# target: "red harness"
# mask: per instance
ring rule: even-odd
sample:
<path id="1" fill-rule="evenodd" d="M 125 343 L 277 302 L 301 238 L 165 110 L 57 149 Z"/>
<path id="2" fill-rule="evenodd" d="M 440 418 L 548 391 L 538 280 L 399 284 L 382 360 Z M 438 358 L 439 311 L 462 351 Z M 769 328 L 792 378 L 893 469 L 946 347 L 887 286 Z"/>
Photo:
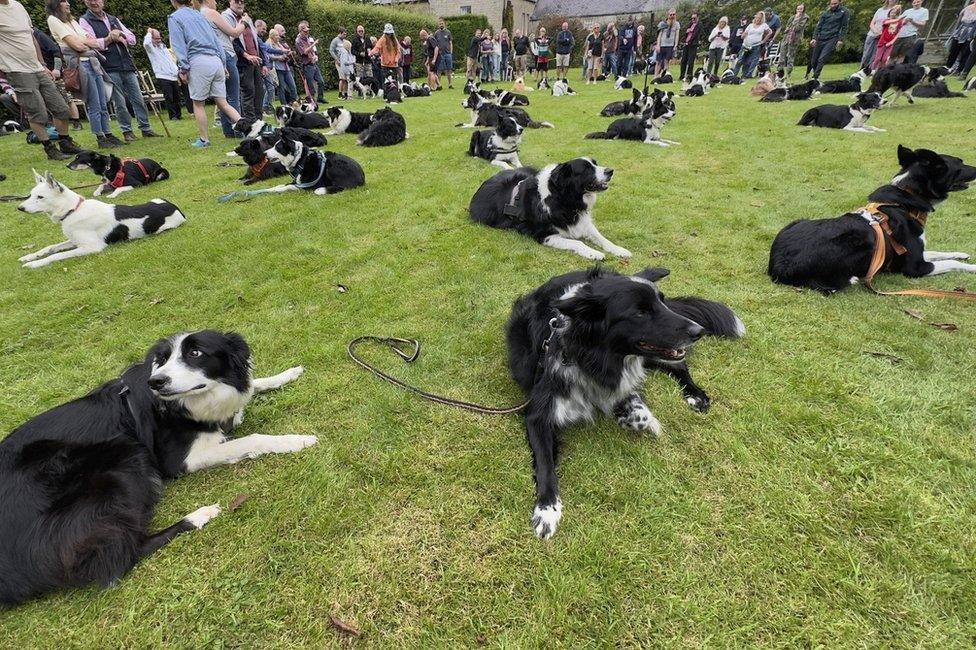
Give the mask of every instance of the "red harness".
<path id="1" fill-rule="evenodd" d="M 146 183 L 150 183 L 150 176 L 147 170 L 143 164 L 139 159 L 129 158 L 120 158 L 120 167 L 114 178 L 109 184 L 114 188 L 118 189 L 124 185 L 125 171 L 124 167 L 126 163 L 134 163 L 142 173 Z"/>

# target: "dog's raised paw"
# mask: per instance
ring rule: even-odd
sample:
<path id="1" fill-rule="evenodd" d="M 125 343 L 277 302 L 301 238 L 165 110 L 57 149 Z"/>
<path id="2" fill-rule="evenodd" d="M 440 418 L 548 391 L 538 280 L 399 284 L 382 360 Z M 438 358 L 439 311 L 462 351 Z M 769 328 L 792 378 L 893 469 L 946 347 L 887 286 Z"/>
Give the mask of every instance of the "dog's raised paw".
<path id="1" fill-rule="evenodd" d="M 184 520 L 188 522 L 197 529 L 201 529 L 208 522 L 220 514 L 221 508 L 217 503 L 211 505 L 202 507 L 184 517 Z"/>
<path id="2" fill-rule="evenodd" d="M 557 499 L 554 504 L 542 506 L 538 504 L 534 508 L 531 519 L 531 524 L 537 537 L 543 540 L 548 540 L 554 535 L 561 519 L 562 511 L 562 507 L 561 500 Z"/>

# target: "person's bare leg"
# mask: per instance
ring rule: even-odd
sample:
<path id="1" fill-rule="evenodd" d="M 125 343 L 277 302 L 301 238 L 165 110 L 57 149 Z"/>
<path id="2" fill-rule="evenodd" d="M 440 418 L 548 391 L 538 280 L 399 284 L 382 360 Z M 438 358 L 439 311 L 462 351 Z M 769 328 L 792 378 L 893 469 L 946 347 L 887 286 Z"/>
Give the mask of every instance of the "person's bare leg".
<path id="1" fill-rule="evenodd" d="M 205 105 L 203 101 L 196 100 L 192 100 L 194 117 L 198 127 L 199 137 L 203 140 L 209 140 L 208 135 L 208 117 L 205 109 Z"/>
<path id="2" fill-rule="evenodd" d="M 49 139 L 49 137 L 46 126 L 40 123 L 30 122 L 30 126 L 32 130 L 37 137 L 40 142 L 43 142 Z"/>

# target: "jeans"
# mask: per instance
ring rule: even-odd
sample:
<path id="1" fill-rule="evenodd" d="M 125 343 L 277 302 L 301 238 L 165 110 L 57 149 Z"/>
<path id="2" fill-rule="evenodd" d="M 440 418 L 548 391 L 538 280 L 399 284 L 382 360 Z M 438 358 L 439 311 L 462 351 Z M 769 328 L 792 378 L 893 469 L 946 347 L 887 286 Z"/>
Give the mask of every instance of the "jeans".
<path id="1" fill-rule="evenodd" d="M 680 79 L 690 79 L 694 72 L 693 68 L 697 52 L 697 48 L 694 46 L 686 45 L 683 49 L 680 62 Z"/>
<path id="2" fill-rule="evenodd" d="M 968 58 L 961 66 L 960 73 L 964 78 L 976 64 L 976 41 L 970 41 L 970 50 Z"/>
<path id="3" fill-rule="evenodd" d="M 864 41 L 863 52 L 861 62 L 861 67 L 862 69 L 870 66 L 874 58 L 879 37 L 872 35 L 869 31 Z"/>
<path id="4" fill-rule="evenodd" d="M 706 64 L 706 71 L 711 74 L 718 75 L 724 49 L 725 48 L 712 48 L 708 50 Z"/>
<path id="5" fill-rule="evenodd" d="M 229 105 L 240 113 L 241 111 L 241 102 L 240 79 L 237 64 L 237 56 L 226 56 L 225 64 L 230 76 L 226 79 L 226 99 Z M 233 123 L 222 112 L 218 110 L 223 134 L 227 137 L 236 137 L 233 127 Z"/>
<path id="6" fill-rule="evenodd" d="M 613 74 L 611 75 L 616 75 L 618 71 L 617 62 L 617 51 L 609 51 L 605 53 L 603 63 L 603 71 L 604 75 Z"/>
<path id="7" fill-rule="evenodd" d="M 500 66 L 500 74 L 499 79 L 505 79 L 508 66 L 509 53 L 504 51 L 501 55 Z"/>
<path id="8" fill-rule="evenodd" d="M 303 68 L 305 79 L 308 85 L 308 92 L 314 95 L 315 99 L 320 102 L 324 101 L 323 95 L 324 89 L 324 80 L 317 64 L 306 64 Z"/>
<path id="9" fill-rule="evenodd" d="M 733 74 L 738 75 L 741 68 L 742 72 L 742 77 L 746 78 L 751 76 L 759 61 L 760 49 L 758 45 L 746 50 L 744 47 L 740 52 L 736 64 L 733 70 Z"/>
<path id="10" fill-rule="evenodd" d="M 822 41 L 818 41 L 810 55 L 810 67 L 813 72 L 813 79 L 819 78 L 820 73 L 827 60 L 836 47 L 838 38 L 836 37 Z"/>
<path id="11" fill-rule="evenodd" d="M 481 80 L 484 82 L 488 81 L 491 75 L 492 67 L 492 54 L 486 54 L 481 56 Z"/>
<path id="12" fill-rule="evenodd" d="M 151 130 L 146 108 L 135 72 L 127 72 L 116 71 L 108 73 L 115 87 L 112 96 L 112 101 L 116 110 L 116 117 L 123 133 L 132 131 L 131 117 L 126 106 L 126 100 L 131 104 L 141 131 L 145 132 Z"/>
<path id="13" fill-rule="evenodd" d="M 618 61 L 617 66 L 619 70 L 619 74 L 623 76 L 628 76 L 631 72 L 634 60 L 634 54 L 633 50 L 618 50 L 617 54 L 618 56 Z"/>
<path id="14" fill-rule="evenodd" d="M 272 101 L 276 94 L 274 81 L 275 77 L 275 73 L 273 71 L 266 76 L 263 76 L 264 86 L 264 97 L 263 108 L 269 111 L 273 109 L 273 105 Z"/>
<path id="15" fill-rule="evenodd" d="M 948 55 L 945 66 L 952 69 L 958 59 L 959 68 L 962 68 L 965 63 L 970 50 L 970 45 L 968 41 L 962 42 L 955 39 L 950 40 Z"/>
<path id="16" fill-rule="evenodd" d="M 294 77 L 290 68 L 284 69 L 277 69 L 279 81 L 278 91 L 279 101 L 283 104 L 289 104 L 297 99 L 298 94 Z"/>
<path id="17" fill-rule="evenodd" d="M 80 61 L 81 74 L 84 79 L 85 105 L 92 133 L 99 137 L 111 133 L 106 94 L 101 76 L 97 75 L 90 61 Z M 117 89 L 112 93 L 120 91 Z"/>
<path id="18" fill-rule="evenodd" d="M 168 113 L 169 119 L 174 120 L 181 119 L 180 84 L 178 80 L 156 79 L 156 86 L 162 93 L 164 97 L 164 102 Z"/>

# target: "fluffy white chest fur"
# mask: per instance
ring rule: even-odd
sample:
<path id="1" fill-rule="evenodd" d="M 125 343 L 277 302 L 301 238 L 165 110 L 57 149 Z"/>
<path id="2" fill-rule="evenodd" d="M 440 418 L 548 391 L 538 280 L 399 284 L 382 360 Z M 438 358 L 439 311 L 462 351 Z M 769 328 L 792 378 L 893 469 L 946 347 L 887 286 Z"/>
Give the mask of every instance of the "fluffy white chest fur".
<path id="1" fill-rule="evenodd" d="M 625 358 L 622 376 L 617 386 L 609 388 L 600 385 L 574 365 L 565 365 L 559 355 L 554 355 L 548 363 L 548 371 L 558 376 L 563 376 L 572 388 L 568 395 L 554 398 L 554 415 L 557 425 L 562 426 L 585 420 L 592 420 L 597 409 L 605 414 L 611 414 L 615 405 L 642 386 L 646 377 L 646 371 L 640 357 L 631 355 Z"/>

